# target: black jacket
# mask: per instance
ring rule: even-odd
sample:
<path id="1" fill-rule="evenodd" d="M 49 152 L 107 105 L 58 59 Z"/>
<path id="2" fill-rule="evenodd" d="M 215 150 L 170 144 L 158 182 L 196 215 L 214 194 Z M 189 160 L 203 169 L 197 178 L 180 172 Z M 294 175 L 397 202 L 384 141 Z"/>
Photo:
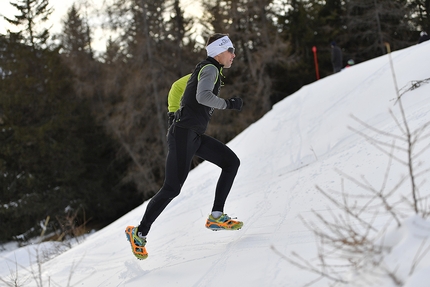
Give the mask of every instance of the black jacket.
<path id="1" fill-rule="evenodd" d="M 199 134 L 204 134 L 207 128 L 207 126 L 213 114 L 214 108 L 199 104 L 196 98 L 198 79 L 200 71 L 205 65 L 214 65 L 218 70 L 218 75 L 212 93 L 218 96 L 221 86 L 221 77 L 220 77 L 222 66 L 219 62 L 209 56 L 207 59 L 197 64 L 187 83 L 181 102 L 181 106 L 175 115 L 175 125 L 185 128 L 191 129 L 195 131 Z"/>

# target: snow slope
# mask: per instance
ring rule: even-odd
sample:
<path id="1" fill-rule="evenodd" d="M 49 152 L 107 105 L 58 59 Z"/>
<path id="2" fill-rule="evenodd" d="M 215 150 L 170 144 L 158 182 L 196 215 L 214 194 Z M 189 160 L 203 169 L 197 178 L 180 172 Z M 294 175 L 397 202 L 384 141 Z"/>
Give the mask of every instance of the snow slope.
<path id="1" fill-rule="evenodd" d="M 138 224 L 146 207 L 147 202 L 103 229 L 87 237 L 84 241 L 58 256 L 40 264 L 42 277 L 33 278 L 39 274 L 34 256 L 37 250 L 53 248 L 54 244 L 35 245 L 0 254 L 0 277 L 6 281 L 17 277 L 23 286 L 195 286 L 286 286 L 301 287 L 319 276 L 294 267 L 271 248 L 287 256 L 294 251 L 310 261 L 317 257 L 316 239 L 313 232 L 306 227 L 301 218 L 315 222 L 313 210 L 323 214 L 339 211 L 317 190 L 316 186 L 330 192 L 341 189 L 342 176 L 339 172 L 358 177 L 363 174 L 374 186 L 382 186 L 388 162 L 387 156 L 350 128 L 354 128 L 376 139 L 387 141 L 383 136 L 371 131 L 353 119 L 352 115 L 371 126 L 389 132 L 397 133 L 397 127 L 388 110 L 400 116 L 389 59 L 387 55 L 354 66 L 306 86 L 294 94 L 275 105 L 272 110 L 229 143 L 241 160 L 241 166 L 226 206 L 226 213 L 245 222 L 240 232 L 213 232 L 203 228 L 212 204 L 216 182 L 220 170 L 206 161 L 191 172 L 179 197 L 175 198 L 155 223 L 148 237 L 149 258 L 143 261 L 135 260 L 124 234 L 125 226 Z M 400 229 L 391 224 L 385 240 L 390 247 L 386 265 L 402 279 L 402 286 L 415 287 L 427 286 L 430 281 L 430 256 L 424 252 L 430 244 L 430 221 L 415 215 L 412 209 L 405 209 Z M 430 78 L 430 56 L 430 41 L 391 54 L 399 88 L 408 88 L 413 81 Z M 423 83 L 420 87 L 406 93 L 402 98 L 410 127 L 419 127 L 430 121 L 430 84 Z M 345 276 L 354 280 L 349 286 L 396 286 L 391 278 L 385 277 L 375 279 L 370 273 L 345 272 Z M 386 186 L 395 185 L 398 178 L 407 173 L 406 167 L 393 161 Z M 430 167 L 428 151 L 420 157 L 423 169 Z M 421 180 L 421 196 L 429 195 L 429 183 Z M 354 183 L 346 183 L 345 189 L 352 193 L 362 192 Z M 410 197 L 410 187 L 407 181 L 400 189 L 399 193 Z M 327 280 L 317 281 L 314 286 L 327 286 Z M 382 216 L 376 220 L 384 224 L 387 218 Z"/>

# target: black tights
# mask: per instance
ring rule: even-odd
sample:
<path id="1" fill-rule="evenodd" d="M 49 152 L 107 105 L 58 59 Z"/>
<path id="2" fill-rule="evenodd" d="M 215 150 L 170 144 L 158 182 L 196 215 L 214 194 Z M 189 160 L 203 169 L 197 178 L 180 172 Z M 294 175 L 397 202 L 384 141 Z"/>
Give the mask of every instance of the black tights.
<path id="1" fill-rule="evenodd" d="M 148 233 L 152 224 L 174 197 L 178 196 L 187 177 L 191 166 L 191 162 L 194 155 L 215 164 L 220 167 L 222 171 L 217 183 L 212 211 L 219 211 L 223 212 L 225 202 L 231 188 L 239 167 L 240 161 L 234 152 L 223 143 L 207 135 L 199 135 L 194 131 L 176 126 L 172 126 L 169 131 L 168 136 L 168 153 L 166 161 L 165 176 L 165 180 L 163 186 L 153 198 L 149 202 L 145 213 L 139 226 L 139 230 L 144 236 Z"/>

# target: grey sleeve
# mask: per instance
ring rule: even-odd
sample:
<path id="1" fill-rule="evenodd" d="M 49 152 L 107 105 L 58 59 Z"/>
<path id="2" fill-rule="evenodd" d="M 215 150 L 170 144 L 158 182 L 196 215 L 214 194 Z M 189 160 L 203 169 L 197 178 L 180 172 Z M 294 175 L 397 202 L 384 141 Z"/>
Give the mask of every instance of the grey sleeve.
<path id="1" fill-rule="evenodd" d="M 216 67 L 211 65 L 203 67 L 200 73 L 200 77 L 198 81 L 197 88 L 196 98 L 199 103 L 206 106 L 211 107 L 218 109 L 226 109 L 227 105 L 226 101 L 224 99 L 220 98 L 213 93 L 214 84 L 218 74 L 219 73 Z"/>

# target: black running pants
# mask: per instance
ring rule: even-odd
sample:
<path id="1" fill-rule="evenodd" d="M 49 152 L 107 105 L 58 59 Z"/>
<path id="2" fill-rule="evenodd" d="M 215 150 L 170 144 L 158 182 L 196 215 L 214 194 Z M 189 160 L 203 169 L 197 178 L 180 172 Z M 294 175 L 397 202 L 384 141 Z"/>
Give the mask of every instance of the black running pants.
<path id="1" fill-rule="evenodd" d="M 200 135 L 191 130 L 175 126 L 173 126 L 169 129 L 168 136 L 168 153 L 166 161 L 165 176 L 165 180 L 163 186 L 153 198 L 149 202 L 145 213 L 139 226 L 139 230 L 144 236 L 148 233 L 152 224 L 170 202 L 177 196 L 178 196 L 190 170 L 193 157 L 195 155 L 220 167 L 222 171 L 217 183 L 212 211 L 219 211 L 223 212 L 225 202 L 229 193 L 238 170 L 240 164 L 240 160 L 232 150 L 223 143 L 207 135 Z"/>

